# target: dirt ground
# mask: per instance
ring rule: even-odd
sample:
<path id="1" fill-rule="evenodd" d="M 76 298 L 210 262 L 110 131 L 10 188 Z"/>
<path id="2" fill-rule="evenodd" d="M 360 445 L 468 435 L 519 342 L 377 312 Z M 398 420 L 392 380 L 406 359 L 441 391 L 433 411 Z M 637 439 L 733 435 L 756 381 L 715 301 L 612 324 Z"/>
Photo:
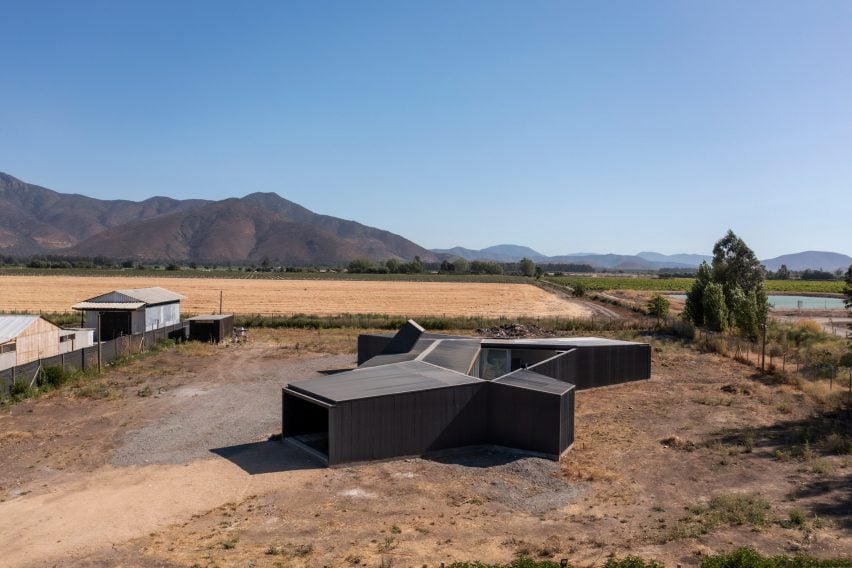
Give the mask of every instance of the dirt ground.
<path id="1" fill-rule="evenodd" d="M 803 551 L 825 557 L 852 556 L 852 462 L 849 455 L 833 455 L 824 441 L 828 431 L 849 433 L 849 415 L 828 415 L 823 400 L 718 355 L 699 353 L 675 342 L 654 340 L 652 380 L 577 393 L 576 442 L 560 463 L 494 449 L 474 449 L 433 457 L 329 469 L 271 436 L 280 431 L 280 388 L 285 382 L 355 365 L 355 331 L 257 331 L 249 344 L 226 347 L 187 344 L 108 371 L 102 380 L 71 386 L 0 413 L 0 566 L 436 566 L 456 560 L 508 561 L 517 554 L 568 559 L 576 566 L 601 565 L 609 555 L 639 554 L 671 565 L 696 566 L 701 555 L 748 544 L 770 553 Z M 770 507 L 765 525 L 710 526 L 698 511 L 715 496 L 730 494 L 763 497 Z"/>
<path id="2" fill-rule="evenodd" d="M 592 316 L 596 311 L 585 302 L 560 297 L 531 284 L 451 282 L 316 280 L 258 280 L 202 278 L 94 277 L 70 276 L 4 276 L 0 277 L 0 312 L 21 311 L 30 313 L 70 311 L 72 305 L 111 290 L 155 286 L 163 287 L 186 296 L 182 306 L 184 313 L 218 313 L 221 290 L 224 311 L 239 314 L 280 314 L 287 315 L 299 313 L 320 315 L 355 314 L 387 314 L 413 317 L 423 315 L 437 316 L 528 317 L 560 317 L 583 318 Z"/>

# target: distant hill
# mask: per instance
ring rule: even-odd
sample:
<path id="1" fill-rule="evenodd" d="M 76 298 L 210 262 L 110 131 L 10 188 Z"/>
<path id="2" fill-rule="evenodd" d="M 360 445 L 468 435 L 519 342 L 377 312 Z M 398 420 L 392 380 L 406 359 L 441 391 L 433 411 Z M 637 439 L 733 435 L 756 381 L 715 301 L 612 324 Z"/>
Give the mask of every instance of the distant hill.
<path id="1" fill-rule="evenodd" d="M 165 197 L 155 197 L 141 202 L 100 200 L 79 195 L 62 194 L 49 189 L 25 183 L 9 175 L 0 173 L 0 254 L 20 255 L 51 254 L 151 261 L 241 262 L 267 259 L 283 263 L 306 264 L 344 263 L 360 256 L 378 260 L 392 258 L 407 260 L 419 255 L 424 262 L 438 260 L 433 253 L 398 235 L 351 221 L 315 213 L 274 193 L 257 193 L 221 201 L 177 200 Z"/>
<path id="2" fill-rule="evenodd" d="M 124 224 L 190 210 L 209 202 L 202 200 L 190 200 L 180 201 L 165 197 L 155 197 L 139 202 L 120 200 L 99 200 L 76 194 L 62 194 L 49 189 L 23 182 L 7 174 L 0 172 L 0 253 L 25 255 L 52 252 L 68 248 L 107 229 Z"/>
<path id="3" fill-rule="evenodd" d="M 491 260 L 503 262 L 517 262 L 525 256 L 541 264 L 586 264 L 600 270 L 617 270 L 632 271 L 657 270 L 665 268 L 674 269 L 695 269 L 704 261 L 711 262 L 713 256 L 687 253 L 667 255 L 646 251 L 633 255 L 604 254 L 583 252 L 564 255 L 546 256 L 528 247 L 516 245 L 500 245 L 479 250 L 457 247 L 450 249 L 438 249 L 432 250 L 442 258 L 462 257 L 471 260 Z M 776 271 L 783 263 L 792 271 L 813 270 L 820 269 L 832 272 L 838 269 L 846 270 L 852 262 L 852 257 L 843 254 L 831 252 L 808 251 L 800 253 L 786 255 L 762 261 L 768 270 Z"/>
<path id="4" fill-rule="evenodd" d="M 434 249 L 431 251 L 443 258 L 461 257 L 470 260 L 488 260 L 502 262 L 516 262 L 526 257 L 537 262 L 547 259 L 548 257 L 528 247 L 509 244 L 493 246 L 479 250 L 469 249 L 461 247 L 455 247 L 451 249 Z"/>
<path id="5" fill-rule="evenodd" d="M 798 253 L 783 255 L 778 257 L 761 261 L 768 270 L 777 271 L 783 263 L 789 270 L 796 271 L 801 271 L 806 269 L 819 270 L 823 270 L 829 272 L 833 272 L 839 269 L 845 272 L 852 263 L 852 257 L 840 253 L 819 251 L 806 251 Z"/>
<path id="6" fill-rule="evenodd" d="M 488 260 L 502 262 L 517 262 L 525 257 L 541 264 L 587 264 L 599 269 L 616 270 L 655 270 L 661 268 L 681 268 L 685 269 L 697 267 L 701 260 L 694 261 L 690 258 L 687 262 L 678 262 L 658 253 L 642 253 L 659 256 L 662 260 L 647 259 L 637 255 L 625 255 L 586 253 L 576 253 L 568 255 L 552 256 L 546 256 L 528 247 L 518 245 L 504 244 L 479 250 L 469 249 L 462 247 L 455 247 L 451 249 L 436 249 L 432 251 L 442 258 L 462 257 L 468 260 Z M 674 255 L 688 257 L 699 257 L 699 255 Z"/>

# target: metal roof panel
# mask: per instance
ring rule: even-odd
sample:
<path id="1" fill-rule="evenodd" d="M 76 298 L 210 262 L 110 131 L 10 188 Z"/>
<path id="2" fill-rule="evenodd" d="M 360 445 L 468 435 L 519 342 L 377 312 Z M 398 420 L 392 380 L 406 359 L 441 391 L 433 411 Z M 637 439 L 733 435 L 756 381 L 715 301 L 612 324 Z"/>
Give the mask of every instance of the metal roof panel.
<path id="1" fill-rule="evenodd" d="M 481 341 L 478 339 L 458 339 L 454 340 L 447 339 L 443 340 L 438 340 L 434 348 L 424 355 L 420 360 L 441 367 L 453 370 L 462 373 L 467 374 L 473 365 L 474 361 L 479 354 Z"/>
<path id="2" fill-rule="evenodd" d="M 494 380 L 491 382 L 542 392 L 561 395 L 575 388 L 575 385 L 536 373 L 527 369 L 520 369 L 508 374 Z"/>
<path id="3" fill-rule="evenodd" d="M 142 302 L 103 302 L 85 301 L 72 306 L 72 309 L 79 310 L 136 310 L 145 306 L 146 304 Z"/>
<path id="4" fill-rule="evenodd" d="M 374 397 L 414 392 L 456 386 L 482 383 L 481 380 L 419 361 L 410 361 L 367 368 L 360 368 L 349 371 L 288 384 L 288 388 L 335 403 Z"/>
<path id="5" fill-rule="evenodd" d="M 25 315 L 4 315 L 0 317 L 0 343 L 4 343 L 16 338 L 22 332 L 39 318 L 39 316 Z"/>
<path id="6" fill-rule="evenodd" d="M 144 303 L 142 304 L 152 305 L 175 302 L 182 300 L 184 296 L 159 287 L 115 290 L 89 299 L 76 305 L 75 304 L 75 309 L 100 309 L 98 308 L 76 308 L 76 306 L 84 304 L 104 304 L 108 303 L 115 304 Z M 136 309 L 134 308 L 123 308 L 126 309 Z"/>
<path id="7" fill-rule="evenodd" d="M 168 303 L 182 300 L 186 297 L 181 295 L 160 287 L 151 287 L 147 288 L 131 289 L 116 290 L 121 293 L 150 305 L 155 304 Z"/>

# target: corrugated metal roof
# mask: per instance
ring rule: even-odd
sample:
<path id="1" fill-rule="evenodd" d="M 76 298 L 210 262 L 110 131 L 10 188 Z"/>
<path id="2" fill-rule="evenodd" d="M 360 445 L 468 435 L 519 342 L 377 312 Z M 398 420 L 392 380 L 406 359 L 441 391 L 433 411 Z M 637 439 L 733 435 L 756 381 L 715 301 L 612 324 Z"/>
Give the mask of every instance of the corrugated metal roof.
<path id="1" fill-rule="evenodd" d="M 0 317 L 0 343 L 4 343 L 15 338 L 28 327 L 39 318 L 39 316 L 21 315 L 4 315 Z"/>
<path id="2" fill-rule="evenodd" d="M 85 301 L 72 306 L 72 309 L 79 310 L 135 310 L 144 307 L 146 304 L 142 302 L 99 302 Z"/>
<path id="3" fill-rule="evenodd" d="M 575 385 L 536 373 L 526 369 L 520 369 L 508 374 L 494 380 L 491 382 L 543 392 L 561 395 L 575 388 Z"/>
<path id="4" fill-rule="evenodd" d="M 151 288 L 130 289 L 116 290 L 121 293 L 150 305 L 164 303 L 168 303 L 183 300 L 185 296 L 175 293 L 160 287 L 149 287 Z"/>
<path id="5" fill-rule="evenodd" d="M 222 320 L 230 318 L 233 318 L 233 314 L 213 314 L 211 315 L 201 315 L 190 318 L 186 321 L 205 321 Z"/>
<path id="6" fill-rule="evenodd" d="M 99 306 L 105 304 L 131 304 L 154 305 L 179 301 L 185 297 L 160 287 L 116 290 L 91 298 L 72 307 L 75 309 L 108 309 Z M 119 307 L 113 306 L 112 309 L 138 309 L 138 306 L 134 308 L 128 307 Z M 96 307 L 81 307 L 85 305 Z"/>
<path id="7" fill-rule="evenodd" d="M 482 383 L 481 380 L 418 361 L 405 362 L 369 368 L 361 368 L 350 371 L 289 384 L 289 389 L 334 403 L 380 396 L 414 392 L 454 386 Z"/>

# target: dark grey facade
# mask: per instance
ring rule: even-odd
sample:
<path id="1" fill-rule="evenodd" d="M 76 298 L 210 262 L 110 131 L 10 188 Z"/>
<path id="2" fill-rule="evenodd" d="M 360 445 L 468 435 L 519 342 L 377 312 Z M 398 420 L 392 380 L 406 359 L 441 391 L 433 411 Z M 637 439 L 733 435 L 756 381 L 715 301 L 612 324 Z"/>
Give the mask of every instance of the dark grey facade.
<path id="1" fill-rule="evenodd" d="M 219 343 L 227 340 L 231 338 L 234 326 L 234 316 L 231 314 L 220 314 L 216 315 L 205 315 L 193 317 L 188 319 L 189 325 L 189 336 L 191 340 L 195 341 Z"/>
<path id="2" fill-rule="evenodd" d="M 330 465 L 420 455 L 458 447 L 489 444 L 510 447 L 559 458 L 574 442 L 574 393 L 576 388 L 588 388 L 650 378 L 650 347 L 644 344 L 589 338 L 553 338 L 529 340 L 498 340 L 425 334 L 419 326 L 409 326 L 398 336 L 362 335 L 358 341 L 360 367 L 352 371 L 291 383 L 282 390 L 283 436 L 316 453 Z"/>

